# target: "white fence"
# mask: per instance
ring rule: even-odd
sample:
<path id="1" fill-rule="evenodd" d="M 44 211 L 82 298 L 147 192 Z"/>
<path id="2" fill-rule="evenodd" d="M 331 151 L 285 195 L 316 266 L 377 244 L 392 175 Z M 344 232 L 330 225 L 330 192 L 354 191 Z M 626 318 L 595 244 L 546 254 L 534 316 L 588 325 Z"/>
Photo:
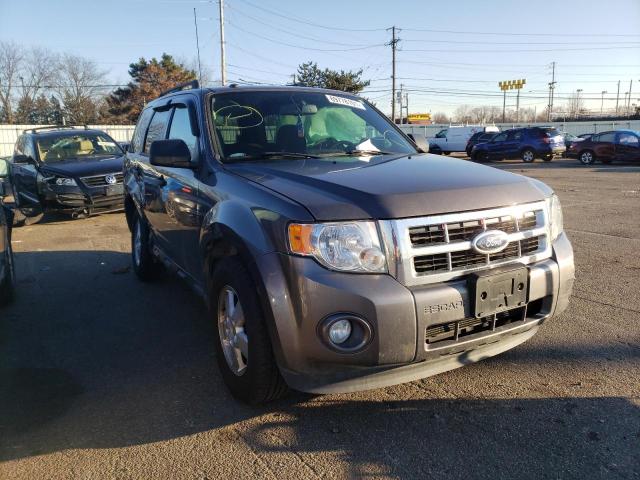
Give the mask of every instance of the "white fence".
<path id="1" fill-rule="evenodd" d="M 562 122 L 519 124 L 496 124 L 501 130 L 518 127 L 535 126 L 553 126 L 563 131 L 576 135 L 587 133 L 595 133 L 608 130 L 625 129 L 640 130 L 640 120 L 624 121 L 574 122 Z M 12 155 L 17 138 L 24 130 L 38 127 L 42 125 L 14 125 L 0 124 L 0 157 Z M 117 141 L 124 142 L 130 141 L 133 134 L 134 125 L 92 125 L 88 127 L 99 129 L 106 132 Z M 428 137 L 432 137 L 441 130 L 450 125 L 399 125 L 405 133 L 421 133 Z"/>
<path id="2" fill-rule="evenodd" d="M 0 124 L 0 157 L 13 155 L 14 146 L 19 135 L 25 130 L 44 126 L 42 125 L 16 125 Z M 105 131 L 115 140 L 121 142 L 129 142 L 133 134 L 134 125 L 90 125 L 89 128 L 93 128 Z"/>
<path id="3" fill-rule="evenodd" d="M 628 129 L 640 131 L 640 120 L 631 120 L 629 121 L 610 121 L 586 122 L 588 121 L 564 122 L 534 123 L 522 123 L 518 124 L 512 123 L 504 123 L 494 124 L 502 130 L 519 127 L 538 126 L 553 126 L 562 131 L 577 135 L 585 133 L 595 133 L 609 130 Z M 400 128 L 406 133 L 422 133 L 426 138 L 433 137 L 442 129 L 450 126 L 446 124 L 440 124 L 438 125 L 400 125 Z"/>

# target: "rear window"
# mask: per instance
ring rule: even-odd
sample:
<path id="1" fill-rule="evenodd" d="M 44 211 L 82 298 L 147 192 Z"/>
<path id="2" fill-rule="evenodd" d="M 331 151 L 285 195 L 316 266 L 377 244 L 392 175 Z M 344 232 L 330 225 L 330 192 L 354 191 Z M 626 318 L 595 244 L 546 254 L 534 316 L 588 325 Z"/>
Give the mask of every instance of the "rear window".
<path id="1" fill-rule="evenodd" d="M 561 134 L 557 129 L 553 128 L 549 128 L 545 129 L 538 129 L 538 131 L 540 135 L 540 137 L 553 137 L 561 135 Z"/>

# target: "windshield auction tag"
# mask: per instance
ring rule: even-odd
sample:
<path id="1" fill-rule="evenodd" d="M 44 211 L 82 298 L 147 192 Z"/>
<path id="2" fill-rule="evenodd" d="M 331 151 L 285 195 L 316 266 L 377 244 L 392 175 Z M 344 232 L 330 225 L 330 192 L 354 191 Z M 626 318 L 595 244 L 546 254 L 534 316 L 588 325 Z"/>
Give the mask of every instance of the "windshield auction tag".
<path id="1" fill-rule="evenodd" d="M 364 105 L 360 102 L 356 100 L 351 99 L 327 94 L 324 95 L 330 103 L 332 103 L 346 106 L 359 109 L 364 110 L 366 109 Z"/>

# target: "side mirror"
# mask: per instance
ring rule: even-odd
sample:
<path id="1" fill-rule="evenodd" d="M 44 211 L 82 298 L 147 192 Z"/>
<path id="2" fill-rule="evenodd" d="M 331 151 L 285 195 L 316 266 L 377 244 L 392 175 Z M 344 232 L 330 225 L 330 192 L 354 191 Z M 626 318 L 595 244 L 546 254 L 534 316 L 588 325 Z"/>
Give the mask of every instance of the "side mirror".
<path id="1" fill-rule="evenodd" d="M 408 135 L 413 141 L 416 146 L 421 153 L 428 153 L 429 151 L 429 144 L 423 134 L 408 134 Z"/>
<path id="2" fill-rule="evenodd" d="M 31 157 L 26 155 L 16 155 L 12 158 L 14 163 L 27 164 L 31 164 L 36 165 L 36 161 Z"/>
<path id="3" fill-rule="evenodd" d="M 191 162 L 191 156 L 190 151 L 185 142 L 180 139 L 169 139 L 165 140 L 157 140 L 151 143 L 150 150 L 150 162 L 152 165 L 177 168 L 193 168 L 194 166 Z"/>
<path id="4" fill-rule="evenodd" d="M 0 179 L 6 178 L 9 174 L 8 169 L 8 162 L 4 159 L 0 159 Z"/>

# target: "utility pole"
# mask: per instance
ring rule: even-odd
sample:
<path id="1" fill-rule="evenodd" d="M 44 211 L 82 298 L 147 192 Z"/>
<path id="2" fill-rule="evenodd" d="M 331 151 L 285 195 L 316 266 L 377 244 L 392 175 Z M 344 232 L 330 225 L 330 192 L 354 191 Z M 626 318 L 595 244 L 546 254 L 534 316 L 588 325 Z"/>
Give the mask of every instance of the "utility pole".
<path id="1" fill-rule="evenodd" d="M 400 87 L 400 89 L 398 93 L 399 112 L 400 112 L 399 124 L 403 124 L 403 85 L 401 82 Z"/>
<path id="2" fill-rule="evenodd" d="M 408 98 L 408 92 L 404 94 L 404 103 L 406 115 L 407 123 L 409 123 L 409 119 Z"/>
<path id="3" fill-rule="evenodd" d="M 226 73 L 225 50 L 224 27 L 224 0 L 219 0 L 219 12 L 220 34 L 221 63 L 221 83 L 223 87 L 226 83 Z"/>
<path id="4" fill-rule="evenodd" d="M 629 93 L 627 109 L 629 112 L 631 104 L 631 100 L 632 90 L 633 81 L 632 79 L 630 80 Z"/>
<path id="5" fill-rule="evenodd" d="M 506 115 L 506 89 L 503 89 L 503 106 L 502 119 L 502 123 L 505 123 Z"/>
<path id="6" fill-rule="evenodd" d="M 554 91 L 556 83 L 555 78 L 555 69 L 556 63 L 555 61 L 551 63 L 552 69 L 552 80 L 549 84 L 549 94 L 548 113 L 548 117 L 547 121 L 551 121 L 553 107 L 554 95 Z"/>
<path id="7" fill-rule="evenodd" d="M 194 16 L 194 20 L 196 39 L 197 53 L 198 67 L 199 77 L 198 75 L 198 80 L 201 85 L 202 81 L 202 75 L 200 57 L 199 42 L 198 29 L 196 12 L 196 8 L 193 9 Z"/>
<path id="8" fill-rule="evenodd" d="M 601 94 L 601 117 L 603 114 L 603 107 L 604 95 L 607 94 L 607 91 L 602 91 Z"/>
<path id="9" fill-rule="evenodd" d="M 520 91 L 526 83 L 526 79 L 516 79 L 518 80 L 501 81 L 498 83 L 499 87 L 503 92 L 503 106 L 502 123 L 505 123 L 506 119 L 506 90 L 516 89 L 518 90 L 517 95 L 516 118 L 516 124 L 519 120 L 519 95 Z"/>
<path id="10" fill-rule="evenodd" d="M 576 94 L 576 98 L 575 113 L 574 118 L 578 118 L 580 110 L 580 93 L 584 90 L 582 89 L 577 89 Z"/>
<path id="11" fill-rule="evenodd" d="M 619 79 L 618 83 L 616 101 L 616 107 L 615 112 L 617 116 L 618 113 L 619 102 L 620 86 L 620 81 Z"/>
<path id="12" fill-rule="evenodd" d="M 396 28 L 397 27 L 393 26 L 389 29 L 392 31 L 392 40 L 386 45 L 390 45 L 392 48 L 392 116 L 392 122 L 395 123 L 396 117 L 396 54 L 397 44 L 400 40 L 396 36 Z"/>

